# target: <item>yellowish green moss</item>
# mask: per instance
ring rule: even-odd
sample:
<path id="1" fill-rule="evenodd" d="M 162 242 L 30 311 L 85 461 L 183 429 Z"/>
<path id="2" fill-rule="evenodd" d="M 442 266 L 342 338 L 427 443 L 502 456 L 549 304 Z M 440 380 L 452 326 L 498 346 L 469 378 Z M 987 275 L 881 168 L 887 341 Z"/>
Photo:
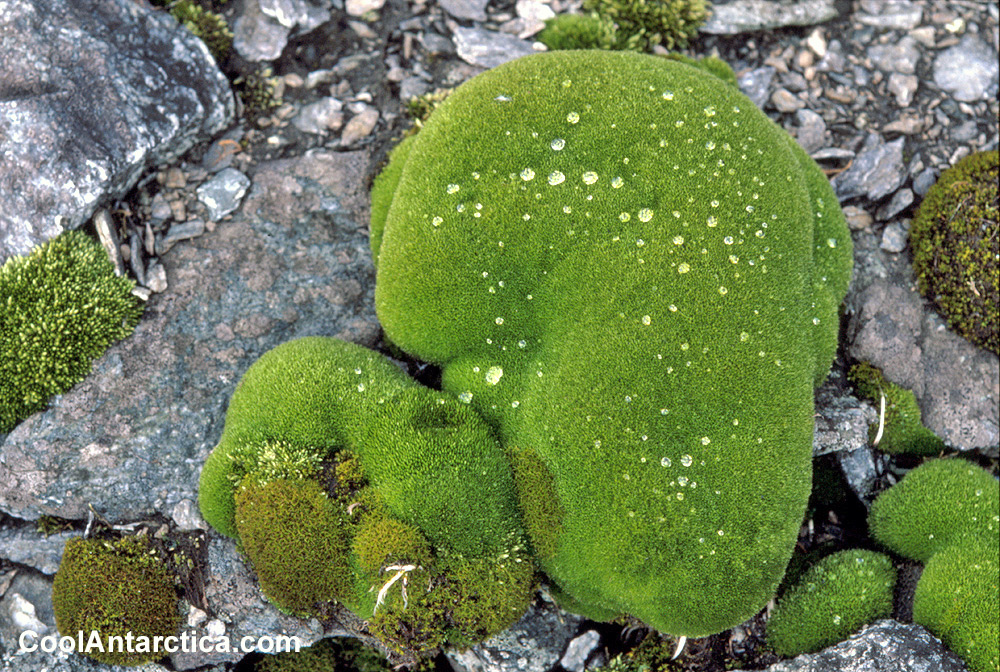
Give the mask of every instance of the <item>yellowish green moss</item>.
<path id="1" fill-rule="evenodd" d="M 617 44 L 624 48 L 646 51 L 659 44 L 667 49 L 684 48 L 695 35 L 708 16 L 708 7 L 705 0 L 584 0 L 583 8 L 605 20 L 613 21 L 618 27 Z"/>
<path id="2" fill-rule="evenodd" d="M 970 155 L 942 174 L 921 203 L 911 226 L 910 235 L 914 267 L 921 292 L 933 301 L 955 330 L 975 344 L 1000 354 L 1000 216 L 1000 197 L 998 193 L 998 172 L 1000 168 L 1000 154 L 995 150 Z"/>
<path id="3" fill-rule="evenodd" d="M 67 541 L 62 560 L 53 584 L 53 608 L 59 633 L 76 639 L 80 631 L 85 643 L 96 630 L 105 650 L 80 651 L 93 659 L 106 664 L 139 665 L 162 657 L 163 651 L 125 651 L 124 641 L 129 632 L 134 637 L 146 637 L 151 648 L 154 637 L 176 636 L 181 624 L 173 578 L 165 569 L 161 560 L 144 537 L 126 537 L 115 541 L 96 539 L 73 538 Z M 109 637 L 120 638 L 118 642 L 109 642 Z"/>
<path id="4" fill-rule="evenodd" d="M 922 424 L 920 410 L 913 392 L 886 380 L 880 370 L 865 361 L 852 367 L 848 376 L 860 396 L 872 402 L 881 413 L 882 398 L 885 397 L 885 414 L 881 422 L 877 421 L 869 427 L 869 441 L 874 444 L 881 423 L 883 433 L 876 448 L 882 451 L 895 454 L 906 453 L 921 455 L 931 455 L 939 453 L 945 449 L 945 443 Z"/>

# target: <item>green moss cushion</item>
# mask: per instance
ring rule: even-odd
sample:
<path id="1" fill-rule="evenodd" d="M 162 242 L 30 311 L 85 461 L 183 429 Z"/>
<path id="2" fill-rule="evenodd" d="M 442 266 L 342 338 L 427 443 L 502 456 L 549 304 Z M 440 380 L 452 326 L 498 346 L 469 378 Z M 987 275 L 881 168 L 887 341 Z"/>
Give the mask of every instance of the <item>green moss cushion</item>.
<path id="1" fill-rule="evenodd" d="M 883 554 L 864 550 L 847 550 L 825 557 L 807 571 L 800 579 L 781 599 L 772 613 L 767 625 L 768 641 L 778 654 L 790 657 L 819 650 L 845 639 L 864 625 L 889 616 L 892 610 L 896 572 L 890 559 Z"/>
<path id="2" fill-rule="evenodd" d="M 910 472 L 898 483 L 880 495 L 871 508 L 868 521 L 872 536 L 894 552 L 925 564 L 936 553 L 951 546 L 962 544 L 971 539 L 996 539 L 1000 533 L 1000 486 L 989 472 L 965 460 L 959 459 L 939 459 L 926 462 Z"/>
<path id="3" fill-rule="evenodd" d="M 945 172 L 927 194 L 914 217 L 910 232 L 914 268 L 921 292 L 935 303 L 954 329 L 975 344 L 1000 354 L 1000 258 L 997 252 L 1000 233 L 1000 197 L 998 193 L 998 176 L 1000 172 L 1000 153 L 994 151 L 971 154 Z"/>
<path id="4" fill-rule="evenodd" d="M 992 542 L 975 542 L 955 545 L 934 555 L 926 565 L 918 583 L 914 597 L 913 612 L 914 621 L 926 627 L 966 661 L 972 672 L 996 672 L 1000 667 L 1000 589 L 997 582 L 1000 575 L 997 540 L 995 536 Z"/>
<path id="5" fill-rule="evenodd" d="M 814 382 L 824 379 L 837 343 L 837 309 L 851 273 L 851 244 L 837 202 L 822 172 L 789 137 L 733 87 L 704 70 L 674 61 L 631 53 L 564 51 L 526 57 L 489 71 L 456 89 L 417 135 L 400 146 L 373 188 L 372 242 L 377 261 L 376 309 L 388 337 L 408 353 L 443 366 L 443 388 L 484 415 L 510 451 L 528 451 L 518 480 L 543 484 L 556 502 L 526 501 L 527 525 L 549 577 L 588 613 L 629 613 L 668 633 L 695 636 L 721 631 L 751 616 L 771 598 L 790 555 L 809 492 Z"/>
<path id="6" fill-rule="evenodd" d="M 127 537 L 113 541 L 97 539 L 72 538 L 67 541 L 61 562 L 53 583 L 53 610 L 60 635 L 76 638 L 82 630 L 85 650 L 80 652 L 98 661 L 111 665 L 139 665 L 163 657 L 164 649 L 152 650 L 154 638 L 175 637 L 181 624 L 173 578 L 166 570 L 146 539 L 142 537 Z M 93 633 L 97 632 L 103 648 L 85 648 Z M 123 640 L 130 634 L 135 638 L 145 638 L 146 645 L 140 645 L 138 639 L 132 639 L 132 651 L 127 651 Z"/>
<path id="7" fill-rule="evenodd" d="M 943 441 L 922 424 L 921 412 L 914 393 L 885 379 L 881 371 L 866 361 L 852 367 L 848 376 L 860 396 L 872 402 L 877 409 L 881 409 L 882 397 L 885 398 L 885 411 L 881 426 L 882 435 L 877 447 L 880 451 L 896 454 L 905 453 L 921 455 L 933 455 L 944 451 L 946 447 Z M 879 433 L 881 423 L 877 420 L 869 427 L 869 440 L 873 442 Z"/>

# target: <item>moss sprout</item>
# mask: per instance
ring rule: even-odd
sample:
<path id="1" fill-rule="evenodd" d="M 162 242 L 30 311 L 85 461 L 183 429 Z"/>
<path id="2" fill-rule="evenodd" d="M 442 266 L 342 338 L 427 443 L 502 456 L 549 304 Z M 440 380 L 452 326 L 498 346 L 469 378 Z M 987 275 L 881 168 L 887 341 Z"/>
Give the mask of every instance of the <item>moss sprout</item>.
<path id="1" fill-rule="evenodd" d="M 933 301 L 955 330 L 976 345 L 1000 355 L 1000 240 L 1000 198 L 998 194 L 998 150 L 971 154 L 942 174 L 921 203 L 911 226 L 910 235 L 914 267 L 921 292 Z"/>
<path id="2" fill-rule="evenodd" d="M 126 651 L 122 642 L 128 635 L 149 638 L 175 636 L 181 624 L 173 579 L 145 537 L 126 537 L 115 541 L 75 538 L 68 540 L 53 586 L 53 607 L 57 626 L 61 635 L 76 638 L 81 631 L 86 645 L 93 631 L 99 634 L 103 650 L 92 648 L 80 652 L 105 664 L 139 665 L 157 659 L 164 654 L 151 650 L 143 654 L 137 645 L 134 652 Z"/>
<path id="3" fill-rule="evenodd" d="M 859 395 L 875 404 L 876 408 L 881 409 L 883 395 L 885 400 L 885 414 L 881 422 L 873 423 L 869 430 L 869 439 L 873 444 L 881 426 L 882 434 L 877 446 L 879 450 L 893 454 L 904 453 L 923 455 L 934 455 L 944 450 L 946 446 L 943 441 L 922 424 L 920 410 L 913 392 L 886 380 L 880 370 L 865 361 L 852 367 L 848 375 Z"/>
<path id="4" fill-rule="evenodd" d="M 646 51 L 657 45 L 670 49 L 686 47 L 689 41 L 708 17 L 708 7 L 705 0 L 584 0 L 583 8 L 604 20 L 611 20 L 618 28 L 617 44 L 622 48 L 641 51 Z"/>
<path id="5" fill-rule="evenodd" d="M 175 0 L 169 4 L 169 12 L 182 25 L 205 43 L 215 60 L 219 63 L 223 63 L 227 59 L 232 48 L 233 34 L 223 16 L 208 9 L 195 0 Z"/>
<path id="6" fill-rule="evenodd" d="M 129 335 L 137 324 L 143 310 L 141 302 L 131 293 L 134 283 L 127 278 L 116 276 L 112 264 L 100 244 L 78 231 L 69 231 L 39 246 L 28 255 L 11 257 L 0 269 L 0 431 L 8 431 L 19 421 L 32 413 L 43 409 L 51 396 L 65 392 L 90 373 L 92 364 L 112 343 Z"/>
<path id="7" fill-rule="evenodd" d="M 546 21 L 544 29 L 535 37 L 551 50 L 589 49 L 604 49 L 611 50 L 619 48 L 617 27 L 611 19 L 599 17 L 595 14 L 559 14 Z"/>

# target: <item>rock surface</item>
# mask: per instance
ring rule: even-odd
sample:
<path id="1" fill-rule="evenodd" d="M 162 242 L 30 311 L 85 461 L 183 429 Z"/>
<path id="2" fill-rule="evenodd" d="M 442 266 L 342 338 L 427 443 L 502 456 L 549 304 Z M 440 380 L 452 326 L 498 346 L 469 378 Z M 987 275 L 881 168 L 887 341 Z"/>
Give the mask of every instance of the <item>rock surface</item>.
<path id="1" fill-rule="evenodd" d="M 4 38 L 0 43 L 0 226 L 0 262 L 10 255 L 27 253 L 32 246 L 85 222 L 104 200 L 123 195 L 152 164 L 172 162 L 197 143 L 205 141 L 233 121 L 234 101 L 228 84 L 203 43 L 163 11 L 151 11 L 130 0 L 60 2 L 56 0 L 13 0 L 0 4 L 0 25 L 4 26 Z"/>
<path id="2" fill-rule="evenodd" d="M 892 620 L 883 620 L 867 627 L 846 641 L 814 654 L 804 654 L 790 660 L 780 662 L 765 668 L 767 672 L 965 672 L 967 668 L 963 662 L 920 626 L 903 624 Z"/>
<path id="3" fill-rule="evenodd" d="M 833 0 L 800 0 L 791 4 L 778 2 L 771 0 L 735 0 L 727 4 L 714 5 L 710 17 L 699 30 L 705 33 L 730 35 L 788 26 L 807 26 L 825 22 L 837 16 L 837 10 Z"/>
<path id="4" fill-rule="evenodd" d="M 0 510 L 25 521 L 48 515 L 84 520 L 90 507 L 111 522 L 130 521 L 157 513 L 169 517 L 182 499 L 195 500 L 200 467 L 221 431 L 226 403 L 239 377 L 259 355 L 281 342 L 300 336 L 324 334 L 372 345 L 379 332 L 373 309 L 373 272 L 367 240 L 367 193 L 362 181 L 368 154 L 319 152 L 303 157 L 260 165 L 240 214 L 190 243 L 179 243 L 163 257 L 170 289 L 151 298 L 142 321 L 131 337 L 115 345 L 96 363 L 93 374 L 43 411 L 17 426 L 0 448 Z"/>

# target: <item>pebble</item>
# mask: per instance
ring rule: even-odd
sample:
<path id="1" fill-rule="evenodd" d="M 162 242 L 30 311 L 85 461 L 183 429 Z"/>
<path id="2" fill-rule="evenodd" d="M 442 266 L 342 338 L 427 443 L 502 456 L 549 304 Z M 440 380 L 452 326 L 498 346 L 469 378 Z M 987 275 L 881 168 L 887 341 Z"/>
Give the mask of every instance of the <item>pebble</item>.
<path id="1" fill-rule="evenodd" d="M 895 192 L 889 202 L 880 208 L 876 213 L 876 218 L 880 221 L 888 221 L 913 204 L 914 200 L 914 192 L 908 188 L 903 188 Z M 884 245 L 885 238 L 882 240 Z"/>
<path id="2" fill-rule="evenodd" d="M 256 2 L 248 2 L 242 15 L 237 18 L 233 25 L 233 47 L 239 55 L 250 62 L 273 61 L 280 57 L 282 51 L 287 44 L 290 30 L 261 12 Z"/>
<path id="3" fill-rule="evenodd" d="M 303 106 L 299 112 L 291 121 L 294 126 L 305 133 L 318 134 L 325 134 L 331 131 L 339 130 L 343 125 L 344 115 L 342 111 L 343 105 L 338 99 L 331 97 L 325 97 L 313 103 Z"/>
<path id="4" fill-rule="evenodd" d="M 162 264 L 154 260 L 150 265 L 146 275 L 148 289 L 155 293 L 163 293 L 168 287 L 166 271 Z"/>
<path id="5" fill-rule="evenodd" d="M 895 191 L 902 183 L 905 178 L 903 157 L 904 137 L 886 144 L 878 134 L 873 133 L 868 136 L 862 149 L 855 158 L 849 169 L 835 176 L 831 182 L 841 202 L 865 194 L 869 200 L 877 201 Z"/>
<path id="6" fill-rule="evenodd" d="M 284 27 L 295 30 L 300 33 L 306 33 L 329 21 L 332 15 L 330 11 L 314 5 L 307 0 L 256 0 L 262 13 L 274 19 Z"/>
<path id="7" fill-rule="evenodd" d="M 485 68 L 492 68 L 519 57 L 536 53 L 531 43 L 513 36 L 478 28 L 467 28 L 455 26 L 453 38 L 458 56 L 467 63 Z"/>
<path id="8" fill-rule="evenodd" d="M 233 162 L 236 156 L 241 150 L 241 144 L 234 138 L 224 137 L 212 143 L 208 148 L 202 158 L 202 167 L 208 171 L 213 173 L 230 166 Z"/>
<path id="9" fill-rule="evenodd" d="M 250 181 L 248 177 L 234 168 L 225 168 L 197 188 L 198 199 L 208 208 L 209 219 L 216 221 L 236 210 L 250 186 Z"/>
<path id="10" fill-rule="evenodd" d="M 456 51 L 453 42 L 449 39 L 436 33 L 430 32 L 424 32 L 418 38 L 419 43 L 429 55 L 435 55 L 452 54 Z"/>
<path id="11" fill-rule="evenodd" d="M 150 213 L 151 219 L 155 222 L 162 222 L 170 218 L 172 214 L 170 206 L 162 192 L 158 192 L 152 199 L 150 205 Z"/>
<path id="12" fill-rule="evenodd" d="M 201 517 L 199 511 L 198 507 L 191 499 L 185 498 L 178 501 L 172 510 L 171 516 L 178 529 L 182 531 L 192 531 L 202 529 L 206 529 L 206 524 Z"/>
<path id="13" fill-rule="evenodd" d="M 788 113 L 794 112 L 805 107 L 805 103 L 788 90 L 784 88 L 778 88 L 771 96 L 771 102 L 779 112 Z"/>
<path id="14" fill-rule="evenodd" d="M 902 38 L 898 43 L 882 45 L 878 44 L 868 47 L 866 53 L 876 67 L 887 73 L 894 72 L 911 75 L 915 74 L 917 64 L 920 58 L 920 52 L 918 44 L 914 38 L 908 35 Z"/>
<path id="15" fill-rule="evenodd" d="M 796 138 L 799 144 L 807 153 L 811 154 L 824 146 L 827 127 L 822 116 L 811 110 L 801 109 L 796 112 L 795 118 L 798 125 L 796 132 Z"/>
<path id="16" fill-rule="evenodd" d="M 431 85 L 419 76 L 408 76 L 400 83 L 400 92 L 399 97 L 402 102 L 407 102 L 413 98 L 423 95 L 431 90 Z"/>
<path id="17" fill-rule="evenodd" d="M 842 210 L 848 225 L 852 231 L 869 230 L 874 221 L 873 217 L 868 212 L 857 206 L 850 205 L 843 207 Z"/>
<path id="18" fill-rule="evenodd" d="M 571 640 L 563 656 L 559 662 L 560 666 L 570 672 L 584 672 L 587 661 L 600 644 L 601 636 L 597 630 L 588 630 Z"/>
<path id="19" fill-rule="evenodd" d="M 838 15 L 834 0 L 798 0 L 793 4 L 787 4 L 771 0 L 735 0 L 727 4 L 714 4 L 708 21 L 698 30 L 703 33 L 731 35 L 788 26 L 809 26 L 819 24 L 834 18 Z"/>
<path id="20" fill-rule="evenodd" d="M 887 124 L 881 129 L 886 133 L 900 133 L 906 135 L 914 135 L 922 131 L 924 127 L 924 123 L 923 118 L 912 114 L 905 114 L 901 118 Z"/>
<path id="21" fill-rule="evenodd" d="M 953 142 L 962 143 L 970 141 L 978 135 L 978 123 L 974 120 L 970 119 L 957 126 L 953 127 L 950 132 L 950 136 Z"/>
<path id="22" fill-rule="evenodd" d="M 348 15 L 355 17 L 361 17 L 370 12 L 376 12 L 384 6 L 386 0 L 346 0 L 344 7 Z"/>
<path id="23" fill-rule="evenodd" d="M 938 171 L 933 168 L 926 168 L 913 178 L 913 191 L 918 195 L 923 197 L 938 179 Z"/>
<path id="24" fill-rule="evenodd" d="M 350 146 L 368 137 L 374 129 L 379 119 L 379 113 L 377 109 L 366 106 L 365 109 L 351 118 L 344 127 L 341 137 L 341 145 L 345 147 Z"/>
<path id="25" fill-rule="evenodd" d="M 880 248 L 884 251 L 895 254 L 901 253 L 905 250 L 907 242 L 907 233 L 899 222 L 892 222 L 884 228 L 880 244 Z"/>
<path id="26" fill-rule="evenodd" d="M 741 91 L 750 98 L 758 108 L 762 109 L 768 98 L 768 94 L 771 83 L 776 73 L 776 69 L 771 66 L 764 66 L 744 73 L 738 77 L 738 85 Z"/>
<path id="27" fill-rule="evenodd" d="M 896 103 L 899 107 L 905 108 L 909 106 L 913 99 L 919 85 L 919 79 L 914 75 L 908 75 L 897 72 L 890 73 L 887 85 L 889 92 L 895 97 Z"/>
<path id="28" fill-rule="evenodd" d="M 933 78 L 936 85 L 948 93 L 957 101 L 970 102 L 996 97 L 998 89 L 998 76 L 1000 72 L 995 51 L 977 36 L 972 34 L 966 34 L 958 44 L 938 53 L 933 64 Z"/>
<path id="29" fill-rule="evenodd" d="M 485 10 L 489 0 L 440 0 L 439 4 L 442 9 L 454 18 L 482 22 L 486 21 L 487 17 Z"/>
<path id="30" fill-rule="evenodd" d="M 923 9 L 909 0 L 863 0 L 860 4 L 861 12 L 854 17 L 862 24 L 881 28 L 906 30 L 915 28 L 920 25 L 923 15 Z"/>
<path id="31" fill-rule="evenodd" d="M 827 53 L 828 44 L 824 36 L 821 28 L 816 28 L 811 32 L 806 41 L 807 46 L 815 55 L 817 57 L 821 59 L 825 57 Z"/>

